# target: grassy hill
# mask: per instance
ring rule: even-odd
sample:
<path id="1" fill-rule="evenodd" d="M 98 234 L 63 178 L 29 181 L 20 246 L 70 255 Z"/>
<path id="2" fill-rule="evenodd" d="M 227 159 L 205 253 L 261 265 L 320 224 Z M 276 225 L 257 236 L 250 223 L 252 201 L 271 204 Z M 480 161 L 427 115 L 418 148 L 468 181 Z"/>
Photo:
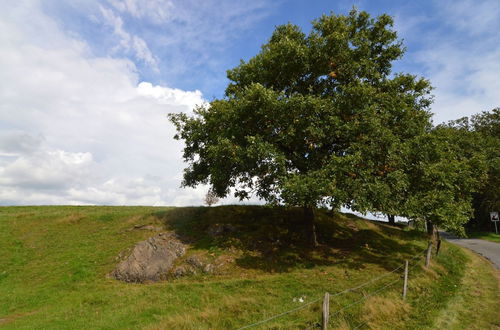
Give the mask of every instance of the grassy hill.
<path id="1" fill-rule="evenodd" d="M 234 329 L 301 306 L 321 297 L 326 292 L 335 293 L 358 285 L 393 270 L 425 249 L 425 239 L 421 233 L 392 227 L 347 214 L 318 211 L 318 236 L 321 246 L 313 250 L 307 246 L 300 210 L 254 206 L 195 207 L 191 208 L 46 206 L 42 207 L 0 207 L 0 327 L 21 329 L 100 328 L 189 329 Z M 417 257 L 410 272 L 409 299 L 401 301 L 401 283 L 379 290 L 402 276 L 400 269 L 358 290 L 331 299 L 332 325 L 337 328 L 431 328 L 436 324 L 451 324 L 452 320 L 442 321 L 444 313 L 451 305 L 456 313 L 461 304 L 452 304 L 464 291 L 467 263 L 475 257 L 464 253 L 459 248 L 445 244 L 430 270 L 422 268 Z M 218 271 L 209 274 L 202 272 L 153 284 L 131 284 L 118 281 L 108 276 L 125 253 L 138 242 L 156 234 L 145 227 L 176 232 L 189 249 L 180 262 L 193 255 L 201 256 L 218 264 Z M 316 326 L 320 318 L 320 301 L 297 311 L 263 324 L 261 328 L 284 329 L 303 329 Z M 488 299 L 494 303 L 498 298 L 498 282 L 483 264 L 484 289 L 492 292 Z M 495 314 L 483 306 L 480 317 L 490 326 Z M 215 236 L 210 230 L 222 225 L 227 229 Z M 357 301 L 361 302 L 342 310 Z"/>

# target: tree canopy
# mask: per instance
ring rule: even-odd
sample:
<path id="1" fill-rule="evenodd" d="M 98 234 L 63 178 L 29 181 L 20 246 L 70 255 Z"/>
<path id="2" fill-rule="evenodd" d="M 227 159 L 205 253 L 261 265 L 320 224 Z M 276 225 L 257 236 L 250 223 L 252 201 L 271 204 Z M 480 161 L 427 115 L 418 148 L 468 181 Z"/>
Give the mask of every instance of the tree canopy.
<path id="1" fill-rule="evenodd" d="M 411 218 L 423 219 L 427 220 L 430 233 L 436 225 L 459 234 L 464 234 L 463 226 L 469 219 L 472 213 L 472 194 L 480 189 L 486 177 L 486 167 L 484 154 L 481 149 L 480 142 L 472 132 L 456 130 L 448 125 L 439 125 L 428 133 L 412 140 L 413 145 L 410 149 L 406 171 L 409 181 L 409 190 L 406 198 L 405 215 Z"/>
<path id="2" fill-rule="evenodd" d="M 456 134 L 469 141 L 469 150 L 462 151 L 462 153 L 468 153 L 469 158 L 473 152 L 476 158 L 482 157 L 484 163 L 482 168 L 476 167 L 476 173 L 475 178 L 480 181 L 480 185 L 477 185 L 472 196 L 473 217 L 468 226 L 485 229 L 491 227 L 489 212 L 500 210 L 500 108 L 496 108 L 489 111 L 485 111 L 481 113 L 474 115 L 471 118 L 465 117 L 450 122 L 445 126 L 454 130 Z M 478 172 L 481 168 L 484 172 Z"/>
<path id="3" fill-rule="evenodd" d="M 311 31 L 307 36 L 298 26 L 291 24 L 278 26 L 259 54 L 228 72 L 229 83 L 224 98 L 213 100 L 210 105 L 197 107 L 192 114 L 171 114 L 170 118 L 177 128 L 178 133 L 175 138 L 185 140 L 184 159 L 190 165 L 185 169 L 183 186 L 195 186 L 201 183 L 211 185 L 217 196 L 224 197 L 234 188 L 236 196 L 242 199 L 255 195 L 270 203 L 300 206 L 312 208 L 318 205 L 327 205 L 336 208 L 346 206 L 359 211 L 374 211 L 399 213 L 402 202 L 392 203 L 395 194 L 409 190 L 404 166 L 412 140 L 430 130 L 431 85 L 427 80 L 408 74 L 392 72 L 392 63 L 403 56 L 404 48 L 393 28 L 393 19 L 386 14 L 373 19 L 367 12 L 353 10 L 347 15 L 324 15 L 313 22 Z"/>

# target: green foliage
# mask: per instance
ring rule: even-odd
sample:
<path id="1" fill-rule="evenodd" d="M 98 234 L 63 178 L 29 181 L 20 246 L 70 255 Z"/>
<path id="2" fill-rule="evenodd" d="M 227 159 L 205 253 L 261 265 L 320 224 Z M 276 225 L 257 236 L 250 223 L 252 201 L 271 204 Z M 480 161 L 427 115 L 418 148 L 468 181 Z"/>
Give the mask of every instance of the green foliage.
<path id="1" fill-rule="evenodd" d="M 479 228 L 490 229 L 491 227 L 489 212 L 500 210 L 500 108 L 496 108 L 489 112 L 485 112 L 472 116 L 470 119 L 466 117 L 450 122 L 445 126 L 449 129 L 453 129 L 456 135 L 460 135 L 462 140 L 469 142 L 466 144 L 462 143 L 462 152 L 465 157 L 471 157 L 471 159 L 477 159 L 482 158 L 483 162 L 482 166 L 478 166 L 476 173 L 472 173 L 478 181 L 472 195 L 473 219 L 469 222 L 469 226 Z M 469 178 L 464 174 L 465 179 Z"/>
<path id="2" fill-rule="evenodd" d="M 255 57 L 228 72 L 229 84 L 224 98 L 215 100 L 208 106 L 199 106 L 191 117 L 185 114 L 171 114 L 170 118 L 178 130 L 177 139 L 185 140 L 184 159 L 189 165 L 184 174 L 184 186 L 210 184 L 218 196 L 225 197 L 234 186 L 236 196 L 244 200 L 254 194 L 270 203 L 303 206 L 328 205 L 336 209 L 344 205 L 360 211 L 395 211 L 402 204 L 393 197 L 397 192 L 406 190 L 408 183 L 403 171 L 409 140 L 424 133 L 430 126 L 428 108 L 431 102 L 429 81 L 406 74 L 391 74 L 392 62 L 400 58 L 405 50 L 392 27 L 392 18 L 384 14 L 373 20 L 368 13 L 352 10 L 349 15 L 325 15 L 313 22 L 313 29 L 307 36 L 297 26 L 290 24 L 277 27 L 269 41 Z"/>
<path id="3" fill-rule="evenodd" d="M 468 220 L 472 212 L 472 194 L 480 188 L 485 177 L 486 169 L 484 154 L 480 150 L 480 146 L 474 134 L 470 132 L 457 130 L 444 124 L 433 129 L 430 133 L 415 139 L 407 164 L 407 171 L 410 181 L 406 210 L 409 217 L 430 220 L 433 224 L 460 234 L 464 234 L 463 226 Z"/>
<path id="4" fill-rule="evenodd" d="M 476 227 L 491 228 L 491 224 L 489 212 L 496 211 L 500 211 L 500 119 L 500 108 L 496 108 L 489 112 L 485 112 L 471 117 L 472 130 L 480 136 L 480 147 L 484 154 L 487 161 L 488 175 L 481 190 L 476 193 L 473 198 L 474 212 L 474 218 L 473 223 Z"/>

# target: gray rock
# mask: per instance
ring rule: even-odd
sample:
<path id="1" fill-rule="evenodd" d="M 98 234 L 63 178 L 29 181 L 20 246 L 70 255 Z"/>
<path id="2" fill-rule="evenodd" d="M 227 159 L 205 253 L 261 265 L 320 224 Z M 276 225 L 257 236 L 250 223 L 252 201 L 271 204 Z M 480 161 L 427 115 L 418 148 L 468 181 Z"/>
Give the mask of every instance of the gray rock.
<path id="1" fill-rule="evenodd" d="M 187 271 L 185 267 L 181 266 L 177 267 L 176 267 L 172 273 L 174 276 L 174 277 L 178 278 L 186 275 L 187 273 Z"/>
<path id="2" fill-rule="evenodd" d="M 203 261 L 199 256 L 191 256 L 185 261 L 189 264 L 197 268 L 202 269 L 205 263 Z"/>
<path id="3" fill-rule="evenodd" d="M 185 276 L 191 275 L 195 275 L 196 274 L 196 270 L 189 266 L 179 266 L 175 268 L 172 273 L 174 277 L 179 278 Z"/>
<path id="4" fill-rule="evenodd" d="M 210 274 L 214 272 L 215 268 L 213 264 L 206 264 L 203 269 L 204 272 Z"/>
<path id="5" fill-rule="evenodd" d="M 185 254 L 186 250 L 185 245 L 180 242 L 175 235 L 167 233 L 161 233 L 157 235 L 139 243 L 134 247 L 132 252 L 125 260 L 120 263 L 112 273 L 112 276 L 119 280 L 130 282 L 136 282 L 141 283 L 149 281 L 155 282 L 164 279 L 173 266 L 174 261 L 179 257 Z"/>

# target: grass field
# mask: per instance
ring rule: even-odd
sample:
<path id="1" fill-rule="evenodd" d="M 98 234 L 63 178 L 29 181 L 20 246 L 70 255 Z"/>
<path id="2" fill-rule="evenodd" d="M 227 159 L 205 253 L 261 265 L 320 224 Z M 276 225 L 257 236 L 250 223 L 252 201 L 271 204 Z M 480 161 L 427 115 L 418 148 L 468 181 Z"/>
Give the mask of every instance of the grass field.
<path id="1" fill-rule="evenodd" d="M 141 328 L 146 329 L 234 329 L 301 306 L 322 297 L 325 292 L 335 293 L 355 286 L 387 273 L 422 251 L 426 244 L 422 234 L 364 220 L 353 215 L 318 211 L 318 236 L 321 246 L 314 250 L 308 247 L 301 221 L 301 210 L 252 206 L 230 206 L 206 208 L 92 207 L 47 206 L 43 207 L 0 207 L 0 328 L 19 329 Z M 439 324 L 453 325 L 460 316 L 444 321 L 443 316 L 454 312 L 459 315 L 460 300 L 475 294 L 478 300 L 482 295 L 472 292 L 469 277 L 480 275 L 488 279 L 481 291 L 493 288 L 481 315 L 483 324 L 495 328 L 490 302 L 498 298 L 498 284 L 484 264 L 474 276 L 467 268 L 476 258 L 451 245 L 444 244 L 440 255 L 433 260 L 431 270 L 423 269 L 420 258 L 415 259 L 410 272 L 409 292 L 406 302 L 401 299 L 401 269 L 358 290 L 331 298 L 332 328 L 415 329 L 432 328 Z M 188 255 L 199 254 L 227 261 L 222 271 L 216 274 L 200 274 L 153 284 L 129 284 L 114 280 L 108 276 L 118 262 L 117 255 L 155 233 L 145 230 L 135 230 L 135 226 L 148 224 L 174 231 L 189 245 Z M 317 327 L 320 317 L 320 301 L 297 311 L 263 324 L 260 328 L 273 329 L 301 329 Z M 207 229 L 215 223 L 232 225 L 237 229 L 220 237 L 208 236 Z M 395 280 L 395 285 L 379 290 Z"/>
<path id="2" fill-rule="evenodd" d="M 498 243 L 500 243 L 500 234 L 496 234 L 492 232 L 469 232 L 468 235 L 471 238 L 477 238 L 486 240 Z"/>

